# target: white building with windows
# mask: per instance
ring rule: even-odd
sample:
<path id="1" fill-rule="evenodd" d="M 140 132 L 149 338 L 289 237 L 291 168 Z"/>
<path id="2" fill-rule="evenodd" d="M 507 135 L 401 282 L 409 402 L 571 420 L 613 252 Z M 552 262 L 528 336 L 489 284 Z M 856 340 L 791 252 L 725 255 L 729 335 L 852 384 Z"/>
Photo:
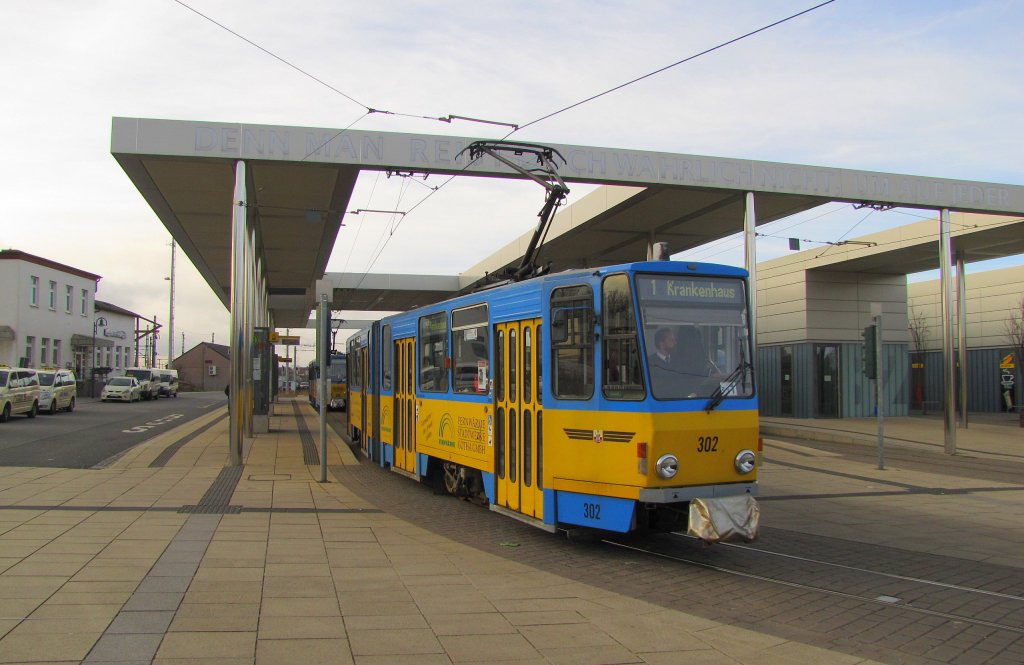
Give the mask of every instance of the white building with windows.
<path id="1" fill-rule="evenodd" d="M 126 368 L 140 366 L 139 350 L 137 341 L 140 315 L 107 302 L 96 300 L 95 305 L 97 328 L 97 339 L 101 338 L 111 345 L 97 346 L 95 363 L 97 368 L 108 368 L 107 376 L 122 376 Z"/>
<path id="2" fill-rule="evenodd" d="M 1 250 L 0 255 L 0 364 L 11 366 L 73 368 L 80 374 L 83 368 L 88 368 L 94 332 L 94 300 L 101 276 L 18 250 Z M 113 345 L 100 337 L 97 346 Z"/>

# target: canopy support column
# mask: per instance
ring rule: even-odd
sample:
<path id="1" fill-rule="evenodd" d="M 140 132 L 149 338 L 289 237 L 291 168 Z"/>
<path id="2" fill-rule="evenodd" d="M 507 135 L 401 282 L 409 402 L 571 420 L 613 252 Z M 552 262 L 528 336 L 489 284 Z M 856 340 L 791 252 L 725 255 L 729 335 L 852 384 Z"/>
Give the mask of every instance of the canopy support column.
<path id="1" fill-rule="evenodd" d="M 940 282 L 942 317 L 944 382 L 943 391 L 944 425 L 944 452 L 951 455 L 956 454 L 956 426 L 955 422 L 956 410 L 954 402 L 954 388 L 956 371 L 953 345 L 954 341 L 953 294 L 951 256 L 950 211 L 943 208 L 940 217 L 940 231 L 939 254 L 941 275 Z"/>
<path id="2" fill-rule="evenodd" d="M 745 197 L 744 220 L 745 254 L 745 267 L 749 274 L 749 295 L 750 309 L 748 316 L 750 322 L 752 363 L 757 356 L 757 345 L 756 268 L 757 259 L 756 252 L 756 234 L 755 230 L 756 222 L 755 199 L 753 192 L 747 192 Z"/>
<path id="3" fill-rule="evenodd" d="M 959 249 L 956 254 L 957 288 L 956 287 L 957 305 L 959 381 L 959 390 L 958 394 L 959 400 L 960 426 L 968 429 L 968 368 L 967 325 L 966 280 L 964 258 L 964 251 Z"/>
<path id="4" fill-rule="evenodd" d="M 243 426 L 245 405 L 244 382 L 246 336 L 245 332 L 246 298 L 246 265 L 248 237 L 247 227 L 246 164 L 243 160 L 235 164 L 235 184 L 232 202 L 230 312 L 230 347 L 231 353 L 229 387 L 229 456 L 231 466 L 241 465 L 244 431 Z"/>

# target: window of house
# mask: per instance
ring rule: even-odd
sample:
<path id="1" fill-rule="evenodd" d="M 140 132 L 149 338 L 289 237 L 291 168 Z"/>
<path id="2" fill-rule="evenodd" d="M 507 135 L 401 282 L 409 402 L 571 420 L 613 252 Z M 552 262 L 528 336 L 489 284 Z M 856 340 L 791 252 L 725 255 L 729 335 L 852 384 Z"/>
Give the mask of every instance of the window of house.
<path id="1" fill-rule="evenodd" d="M 446 311 L 419 318 L 419 383 L 421 391 L 430 392 L 447 392 L 448 388 L 448 324 Z"/>
<path id="2" fill-rule="evenodd" d="M 56 310 L 56 301 L 57 281 L 49 281 L 48 300 L 48 308 L 51 310 Z"/>
<path id="3" fill-rule="evenodd" d="M 29 304 L 32 306 L 38 306 L 39 277 L 35 276 L 30 276 L 30 295 Z"/>
<path id="4" fill-rule="evenodd" d="M 40 358 L 39 362 L 40 366 L 45 366 L 49 361 L 49 352 L 50 338 L 41 338 Z"/>
<path id="5" fill-rule="evenodd" d="M 35 342 L 36 338 L 33 336 L 26 336 L 26 343 L 25 354 L 24 358 L 26 367 L 30 367 L 34 365 L 35 349 Z"/>
<path id="6" fill-rule="evenodd" d="M 83 317 L 87 315 L 87 307 L 88 293 L 87 289 L 81 289 L 80 313 Z"/>
<path id="7" fill-rule="evenodd" d="M 73 288 L 71 285 L 65 285 L 65 309 L 66 313 L 71 314 L 72 312 Z"/>
<path id="8" fill-rule="evenodd" d="M 52 358 L 53 366 L 60 367 L 62 360 L 61 353 L 61 340 L 57 339 L 53 339 Z"/>

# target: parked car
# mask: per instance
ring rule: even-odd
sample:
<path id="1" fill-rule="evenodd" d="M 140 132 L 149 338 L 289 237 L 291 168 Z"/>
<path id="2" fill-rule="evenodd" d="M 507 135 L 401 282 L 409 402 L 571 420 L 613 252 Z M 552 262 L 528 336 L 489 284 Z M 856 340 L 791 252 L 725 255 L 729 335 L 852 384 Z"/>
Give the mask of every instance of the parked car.
<path id="1" fill-rule="evenodd" d="M 178 379 L 178 371 L 173 369 L 164 369 L 160 371 L 160 386 L 159 395 L 167 397 L 177 397 L 179 380 Z"/>
<path id="2" fill-rule="evenodd" d="M 12 414 L 23 413 L 33 419 L 39 411 L 40 391 L 39 380 L 36 371 L 31 369 L 24 369 L 0 368 L 0 422 L 6 422 Z"/>
<path id="3" fill-rule="evenodd" d="M 147 400 L 155 399 L 159 396 L 161 383 L 160 374 L 161 370 L 150 368 L 128 368 L 124 371 L 126 376 L 131 376 L 137 379 L 140 386 L 140 390 L 141 398 Z"/>
<path id="4" fill-rule="evenodd" d="M 50 414 L 55 414 L 60 410 L 65 409 L 70 412 L 74 410 L 77 396 L 77 385 L 75 375 L 71 370 L 63 369 L 38 369 L 37 373 L 40 385 L 39 409 Z"/>
<path id="5" fill-rule="evenodd" d="M 131 403 L 141 399 L 142 389 L 138 380 L 132 376 L 125 376 L 111 378 L 104 387 L 101 393 L 101 401 L 125 401 Z"/>

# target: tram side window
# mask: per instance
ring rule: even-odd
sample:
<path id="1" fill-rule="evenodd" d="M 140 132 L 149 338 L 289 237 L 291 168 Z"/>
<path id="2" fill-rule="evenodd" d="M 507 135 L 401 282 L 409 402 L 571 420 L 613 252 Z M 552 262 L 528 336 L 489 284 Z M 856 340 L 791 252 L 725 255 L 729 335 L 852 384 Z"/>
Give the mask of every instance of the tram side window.
<path id="1" fill-rule="evenodd" d="M 420 390 L 426 392 L 448 392 L 448 374 L 446 365 L 448 356 L 448 324 L 446 311 L 419 318 L 419 380 Z"/>
<path id="2" fill-rule="evenodd" d="M 392 386 L 392 358 L 393 354 L 390 325 L 384 325 L 382 328 L 381 358 L 382 376 L 382 389 L 386 391 L 390 391 Z"/>
<path id="3" fill-rule="evenodd" d="M 588 399 L 593 395 L 595 379 L 594 354 L 594 322 L 593 294 L 590 286 L 576 286 L 556 289 L 552 291 L 551 304 L 550 345 L 552 353 L 552 392 L 555 397 L 565 399 Z"/>
<path id="4" fill-rule="evenodd" d="M 453 383 L 455 393 L 472 394 L 488 394 L 489 361 L 488 312 L 486 303 L 452 311 Z"/>
<path id="5" fill-rule="evenodd" d="M 350 365 L 349 369 L 349 385 L 350 389 L 358 391 L 362 388 L 361 383 L 362 379 L 361 356 L 359 352 L 359 346 L 357 342 L 353 341 L 349 345 L 347 358 Z"/>
<path id="6" fill-rule="evenodd" d="M 628 400 L 640 400 L 645 396 L 641 358 L 638 341 L 636 318 L 628 277 L 624 274 L 609 276 L 603 283 L 603 354 L 602 383 L 604 395 L 609 399 Z"/>

